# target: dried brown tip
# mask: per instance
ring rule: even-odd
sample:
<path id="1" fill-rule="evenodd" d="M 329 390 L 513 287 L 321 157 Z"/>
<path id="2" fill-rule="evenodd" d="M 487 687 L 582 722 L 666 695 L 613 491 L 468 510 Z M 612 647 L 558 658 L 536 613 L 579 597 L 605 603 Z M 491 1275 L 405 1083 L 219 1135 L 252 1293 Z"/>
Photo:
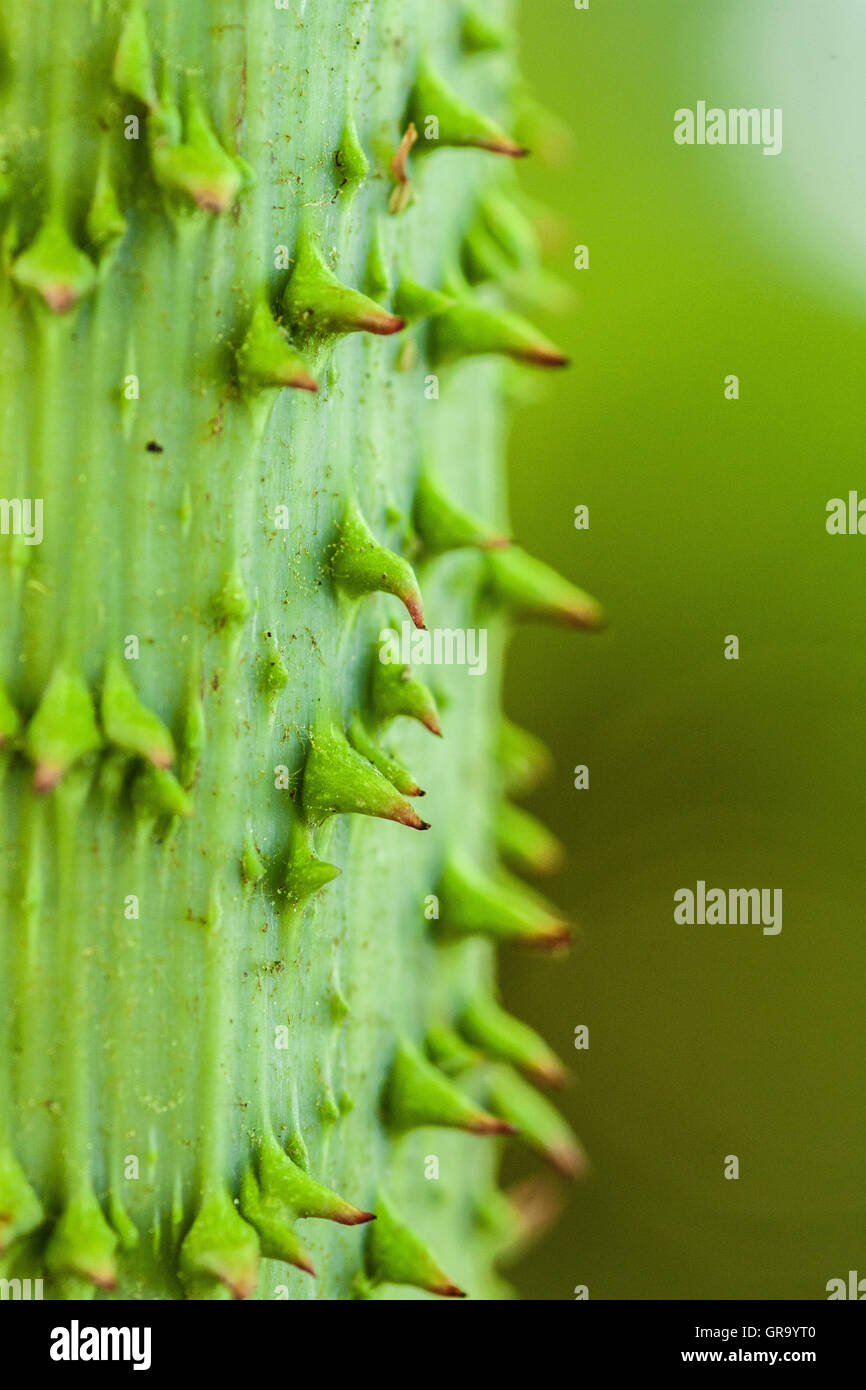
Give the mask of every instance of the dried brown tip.
<path id="1" fill-rule="evenodd" d="M 381 336 L 388 336 L 399 332 L 407 326 L 404 318 L 384 312 L 380 314 L 367 313 L 358 317 L 358 325 L 364 331 Z"/>
<path id="2" fill-rule="evenodd" d="M 42 297 L 50 310 L 54 313 L 61 314 L 68 312 L 78 302 L 79 296 L 75 287 L 69 284 L 58 283 L 53 285 L 46 285 L 41 288 Z"/>
<path id="3" fill-rule="evenodd" d="M 33 778 L 33 790 L 38 795 L 43 795 L 53 790 L 58 784 L 62 778 L 64 769 L 57 765 L 43 762 L 37 765 Z"/>
<path id="4" fill-rule="evenodd" d="M 471 1133 L 478 1135 L 504 1135 L 513 1136 L 519 1132 L 517 1128 L 509 1122 L 490 1115 L 486 1115 L 471 1122 L 467 1127 Z"/>
<path id="5" fill-rule="evenodd" d="M 491 139 L 478 142 L 479 147 L 490 152 L 507 156 L 513 158 L 525 158 L 531 153 L 528 149 L 505 137 Z"/>
<path id="6" fill-rule="evenodd" d="M 467 1293 L 451 1282 L 445 1282 L 435 1285 L 431 1285 L 429 1291 L 441 1297 L 460 1298 L 466 1298 Z"/>
<path id="7" fill-rule="evenodd" d="M 398 806 L 392 812 L 389 818 L 408 827 L 423 830 L 429 829 L 430 825 L 422 820 L 411 806 Z"/>
<path id="8" fill-rule="evenodd" d="M 296 1258 L 292 1262 L 293 1266 L 315 1278 L 317 1277 L 315 1269 L 310 1258 L 305 1256 Z"/>
<path id="9" fill-rule="evenodd" d="M 607 624 L 607 620 L 596 607 L 575 606 L 571 607 L 564 606 L 558 610 L 558 617 L 566 626 L 590 632 L 602 632 Z"/>
<path id="10" fill-rule="evenodd" d="M 418 136 L 415 124 L 410 122 L 391 161 L 391 171 L 398 183 L 405 184 L 409 181 L 407 168 L 408 156 Z"/>
<path id="11" fill-rule="evenodd" d="M 415 590 L 406 590 L 397 595 L 406 608 L 415 627 L 422 630 L 426 630 L 426 625 L 424 619 L 422 601 L 419 593 Z M 387 577 L 383 576 L 383 580 Z"/>
<path id="12" fill-rule="evenodd" d="M 536 949 L 562 953 L 567 950 L 571 941 L 571 928 L 565 923 L 554 921 L 550 925 L 526 940 L 525 944 Z"/>
<path id="13" fill-rule="evenodd" d="M 319 392 L 319 384 L 313 376 L 304 370 L 293 372 L 285 378 L 282 384 L 286 386 L 314 393 Z"/>
<path id="14" fill-rule="evenodd" d="M 521 1235 L 524 1240 L 535 1241 L 555 1223 L 562 1211 L 564 1203 L 557 1186 L 551 1181 L 540 1177 L 531 1177 L 506 1190 L 506 1196 L 514 1208 L 520 1225 Z"/>
<path id="15" fill-rule="evenodd" d="M 168 770 L 171 766 L 174 760 L 172 753 L 166 749 L 159 748 L 147 752 L 146 756 L 148 760 L 154 767 L 164 770 Z"/>
<path id="16" fill-rule="evenodd" d="M 578 1147 L 572 1144 L 563 1144 L 547 1150 L 545 1155 L 552 1166 L 560 1175 L 569 1180 L 574 1180 L 581 1176 L 585 1176 L 588 1171 L 588 1161 L 584 1152 Z"/>
<path id="17" fill-rule="evenodd" d="M 431 711 L 422 715 L 421 722 L 430 732 L 438 737 L 442 737 L 442 732 L 439 720 L 435 712 Z"/>
<path id="18" fill-rule="evenodd" d="M 217 214 L 225 211 L 231 206 L 234 199 L 218 188 L 210 188 L 203 186 L 194 191 L 194 200 L 200 209 L 206 211 Z"/>
<path id="19" fill-rule="evenodd" d="M 514 356 L 519 360 L 532 365 L 549 368 L 563 368 L 569 366 L 569 359 L 556 349 L 539 345 L 515 352 Z"/>
<path id="20" fill-rule="evenodd" d="M 562 1066 L 552 1061 L 534 1062 L 528 1070 L 535 1079 L 545 1086 L 556 1089 L 561 1089 L 565 1086 L 568 1079 L 568 1074 Z"/>
<path id="21" fill-rule="evenodd" d="M 354 1212 L 335 1215 L 333 1219 L 339 1224 L 347 1226 L 355 1226 L 364 1224 L 376 1220 L 376 1213 L 358 1210 Z"/>

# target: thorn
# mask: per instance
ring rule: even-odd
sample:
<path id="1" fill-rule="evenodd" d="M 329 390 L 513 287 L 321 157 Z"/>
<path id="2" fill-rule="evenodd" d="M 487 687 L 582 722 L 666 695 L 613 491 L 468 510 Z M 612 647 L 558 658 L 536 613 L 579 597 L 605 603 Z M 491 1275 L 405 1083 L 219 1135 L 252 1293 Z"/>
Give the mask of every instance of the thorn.
<path id="1" fill-rule="evenodd" d="M 167 131 L 167 122 L 161 129 L 153 117 L 149 123 L 149 134 L 154 178 L 170 192 L 189 197 L 201 210 L 215 214 L 224 213 L 232 207 L 244 185 L 244 175 L 237 161 L 222 148 L 198 98 L 191 94 L 187 102 L 185 125 L 185 141 L 175 144 Z"/>
<path id="2" fill-rule="evenodd" d="M 486 558 L 488 592 L 493 599 L 510 609 L 515 617 L 550 621 L 586 631 L 597 632 L 604 628 L 606 621 L 602 608 L 595 599 L 566 580 L 547 564 L 530 556 L 518 546 L 512 546 L 509 550 L 490 554 Z"/>
<path id="3" fill-rule="evenodd" d="M 547 1098 L 540 1094 L 508 1066 L 498 1066 L 490 1072 L 488 1102 L 492 1110 L 516 1125 L 524 1142 L 548 1162 L 565 1178 L 574 1179 L 589 1170 L 587 1158 L 571 1128 Z"/>
<path id="4" fill-rule="evenodd" d="M 224 575 L 219 590 L 213 594 L 210 603 L 210 615 L 216 630 L 239 628 L 247 621 L 251 612 L 251 606 L 239 568 L 235 566 L 232 570 Z"/>
<path id="5" fill-rule="evenodd" d="M 0 1255 L 1 1257 L 18 1238 L 28 1235 L 43 1223 L 45 1216 L 41 1203 L 26 1178 L 23 1171 L 9 1149 L 4 1147 L 0 1152 Z"/>
<path id="6" fill-rule="evenodd" d="M 376 221 L 366 264 L 364 283 L 364 291 L 377 298 L 387 296 L 390 291 L 391 278 L 388 253 L 384 238 L 382 221 L 380 217 Z"/>
<path id="7" fill-rule="evenodd" d="M 242 881 L 246 886 L 253 887 L 261 881 L 266 873 L 265 864 L 259 852 L 252 834 L 248 833 L 245 842 L 240 862 L 240 869 Z"/>
<path id="8" fill-rule="evenodd" d="M 295 1232 L 292 1224 L 296 1216 L 278 1197 L 264 1192 L 258 1183 L 251 1169 L 246 1169 L 241 1178 L 239 1204 L 244 1217 L 257 1231 L 263 1256 L 289 1264 L 314 1277 L 316 1272 L 310 1255 Z"/>
<path id="9" fill-rule="evenodd" d="M 403 1131 L 426 1126 L 457 1128 L 479 1135 L 512 1134 L 511 1122 L 508 1117 L 491 1115 L 475 1104 L 407 1040 L 400 1040 L 386 1086 L 383 1108 L 387 1122 L 396 1130 Z"/>
<path id="10" fill-rule="evenodd" d="M 311 1218 L 328 1220 L 351 1227 L 368 1223 L 376 1219 L 376 1214 L 358 1208 L 322 1184 L 314 1180 L 291 1160 L 273 1137 L 269 1136 L 262 1144 L 259 1153 L 259 1177 L 263 1199 L 277 1203 L 298 1218 Z"/>
<path id="11" fill-rule="evenodd" d="M 465 1297 L 464 1293 L 444 1272 L 430 1248 L 400 1220 L 381 1192 L 376 1201 L 378 1219 L 369 1229 L 365 1249 L 365 1270 L 372 1284 L 393 1284 L 417 1287 L 443 1297 Z"/>
<path id="12" fill-rule="evenodd" d="M 356 599 L 375 592 L 391 593 L 403 603 L 416 627 L 423 630 L 424 622 L 421 595 L 414 572 L 406 560 L 377 541 L 356 504 L 348 503 L 328 563 L 334 584 Z"/>
<path id="13" fill-rule="evenodd" d="M 483 1059 L 482 1054 L 470 1046 L 448 1025 L 440 1023 L 432 1025 L 428 1030 L 425 1039 L 425 1045 L 428 1053 L 437 1067 L 446 1075 L 450 1077 L 456 1076 L 478 1065 Z"/>
<path id="14" fill-rule="evenodd" d="M 521 1251 L 539 1240 L 558 1219 L 564 1204 L 559 1190 L 550 1180 L 539 1177 L 531 1177 L 509 1188 L 505 1195 L 517 1217 L 520 1226 L 519 1237 Z"/>
<path id="15" fill-rule="evenodd" d="M 356 714 L 352 720 L 349 733 L 350 740 L 354 748 L 385 776 L 399 792 L 408 797 L 419 797 L 426 795 L 412 776 L 396 759 L 379 748 L 366 729 L 360 715 Z"/>
<path id="16" fill-rule="evenodd" d="M 110 177 L 109 166 L 109 144 L 107 138 L 101 143 L 97 176 L 93 194 L 86 216 L 85 227 L 88 239 L 100 255 L 104 265 L 104 258 L 111 253 L 126 232 L 127 224 L 120 209 L 115 189 Z"/>
<path id="17" fill-rule="evenodd" d="M 92 1191 L 86 1190 L 70 1199 L 58 1218 L 46 1247 L 44 1257 L 46 1269 L 53 1275 L 78 1277 L 107 1292 L 116 1286 L 115 1252 L 118 1242 L 117 1234 L 110 1227 Z"/>
<path id="18" fill-rule="evenodd" d="M 495 188 L 487 191 L 480 209 L 482 222 L 514 269 L 526 272 L 538 266 L 540 258 L 539 239 L 531 222 L 512 197 L 503 191 Z"/>
<path id="19" fill-rule="evenodd" d="M 319 387 L 300 354 L 290 345 L 284 332 L 275 321 L 263 296 L 258 299 L 244 340 L 237 353 L 239 379 L 243 387 L 252 390 L 270 387 L 298 389 L 316 393 Z"/>
<path id="20" fill-rule="evenodd" d="M 430 824 L 424 821 L 420 818 L 411 806 L 405 809 L 401 808 L 399 814 L 395 814 L 392 818 L 410 828 L 414 828 L 420 830 L 426 830 L 430 828 Z"/>
<path id="21" fill-rule="evenodd" d="M 260 1246 L 256 1230 L 240 1214 L 226 1190 L 220 1189 L 206 1195 L 192 1224 L 181 1244 L 179 1258 L 179 1275 L 185 1283 L 203 1278 L 217 1280 L 229 1290 L 234 1298 L 246 1300 L 254 1290 L 257 1282 Z"/>
<path id="22" fill-rule="evenodd" d="M 35 713 L 32 717 L 24 735 L 25 748 L 36 768 L 33 785 L 37 794 L 52 790 L 76 761 L 99 748 L 102 743 L 89 690 L 82 679 L 71 671 L 57 667 Z"/>
<path id="23" fill-rule="evenodd" d="M 419 284 L 404 274 L 398 283 L 394 298 L 394 309 L 409 324 L 444 313 L 454 302 L 453 298 Z"/>
<path id="24" fill-rule="evenodd" d="M 430 1287 L 430 1292 L 442 1297 L 466 1298 L 467 1294 L 456 1285 L 448 1281 Z"/>
<path id="25" fill-rule="evenodd" d="M 538 155 L 541 161 L 549 167 L 562 167 L 569 161 L 574 147 L 574 139 L 572 131 L 563 120 L 524 91 L 520 99 L 520 108 L 517 120 L 519 138 L 526 141 Z"/>
<path id="26" fill-rule="evenodd" d="M 503 802 L 496 813 L 495 834 L 497 848 L 504 862 L 519 872 L 541 875 L 555 874 L 562 865 L 564 854 L 562 845 L 550 831 L 538 820 L 527 812 L 508 802 Z"/>
<path id="27" fill-rule="evenodd" d="M 404 604 L 416 628 L 422 630 L 426 630 L 420 595 L 405 588 L 401 593 L 396 594 Z"/>
<path id="28" fill-rule="evenodd" d="M 416 829 L 428 829 L 428 825 L 418 817 L 412 806 L 372 764 L 354 748 L 337 728 L 320 731 L 314 738 L 306 760 L 303 782 L 303 806 L 315 824 L 319 824 L 332 814 L 363 814 L 394 821 Z"/>
<path id="29" fill-rule="evenodd" d="M 434 697 L 428 686 L 412 674 L 410 666 L 382 659 L 387 653 L 387 644 L 381 643 L 371 665 L 370 690 L 370 702 L 373 715 L 376 721 L 383 724 L 401 716 L 413 718 L 437 737 L 442 737 L 440 718 Z"/>
<path id="30" fill-rule="evenodd" d="M 495 876 L 488 875 L 464 857 L 453 855 L 445 865 L 440 883 L 440 897 L 442 908 L 442 929 L 445 935 L 463 936 L 477 934 L 525 945 L 550 949 L 567 944 L 570 930 L 547 901 L 502 870 Z"/>
<path id="31" fill-rule="evenodd" d="M 124 22 L 114 59 L 112 75 L 113 83 L 119 90 L 133 95 L 144 105 L 151 109 L 158 103 L 152 73 L 152 62 L 146 17 L 140 0 L 131 0 Z"/>
<path id="32" fill-rule="evenodd" d="M 119 657 L 112 655 L 107 665 L 101 699 L 101 721 L 107 741 L 121 748 L 144 757 L 156 768 L 166 769 L 175 761 L 175 748 L 171 735 L 162 720 L 142 703 Z"/>
<path id="33" fill-rule="evenodd" d="M 502 355 L 521 363 L 546 368 L 560 368 L 568 365 L 568 359 L 526 320 L 508 311 L 493 309 L 465 300 L 456 304 L 432 321 L 430 348 L 433 362 L 443 364 L 479 355 Z"/>
<path id="34" fill-rule="evenodd" d="M 504 717 L 500 725 L 497 754 L 505 791 L 509 794 L 519 796 L 526 795 L 551 776 L 553 768 L 553 760 L 547 747 L 534 735 Z"/>
<path id="35" fill-rule="evenodd" d="M 318 859 L 304 842 L 299 839 L 294 845 L 290 854 L 280 894 L 290 907 L 298 907 L 329 884 L 343 872 L 336 866 Z"/>
<path id="36" fill-rule="evenodd" d="M 338 174 L 348 187 L 349 193 L 353 194 L 369 174 L 369 163 L 362 147 L 353 114 L 349 113 L 342 131 L 340 147 L 335 153 L 335 163 Z"/>
<path id="37" fill-rule="evenodd" d="M 360 292 L 343 285 L 327 266 L 310 233 L 302 231 L 292 272 L 283 295 L 282 305 L 291 330 L 301 338 L 324 340 L 360 330 L 385 337 L 400 331 L 405 327 L 405 320 L 392 314 Z"/>
<path id="38" fill-rule="evenodd" d="M 334 1220 L 347 1226 L 353 1226 L 366 1224 L 377 1219 L 376 1214 L 371 1212 L 359 1211 L 353 1216 L 334 1217 Z"/>
<path id="39" fill-rule="evenodd" d="M 134 804 L 147 814 L 154 816 L 180 816 L 186 818 L 193 814 L 193 803 L 191 798 L 174 775 L 169 771 L 146 764 L 140 771 L 132 783 L 131 792 Z"/>
<path id="40" fill-rule="evenodd" d="M 419 478 L 414 499 L 413 518 L 415 528 L 426 550 L 434 555 L 465 547 L 473 547 L 485 550 L 507 548 L 511 540 L 463 510 L 448 495 L 426 469 Z"/>
<path id="41" fill-rule="evenodd" d="M 414 124 L 425 132 L 425 140 L 419 144 L 419 152 L 432 150 L 438 147 L 473 147 L 515 158 L 523 157 L 529 152 L 513 140 L 492 121 L 458 97 L 425 59 L 419 65 L 411 99 L 409 115 Z M 438 123 L 438 132 L 435 137 L 427 134 L 427 121 L 433 115 Z"/>
<path id="42" fill-rule="evenodd" d="M 555 1087 L 561 1087 L 566 1079 L 566 1073 L 559 1060 L 543 1040 L 532 1028 L 510 1015 L 490 996 L 477 994 L 467 1004 L 460 1018 L 459 1027 L 464 1037 L 491 1057 L 512 1063 L 529 1076 Z"/>
<path id="43" fill-rule="evenodd" d="M 473 6 L 466 5 L 463 10 L 460 32 L 461 48 L 468 54 L 476 54 L 502 50 L 508 46 L 509 37 L 506 31 L 494 24 L 482 13 Z"/>
<path id="44" fill-rule="evenodd" d="M 96 269 L 89 257 L 74 244 L 61 221 L 51 217 L 44 223 L 36 238 L 14 261 L 11 268 L 11 278 L 21 287 L 38 295 L 51 312 L 58 315 L 69 313 L 96 285 Z"/>
<path id="45" fill-rule="evenodd" d="M 482 1136 L 493 1135 L 513 1136 L 519 1133 L 518 1128 L 510 1122 L 494 1117 L 488 1117 L 466 1125 L 469 1132 Z"/>

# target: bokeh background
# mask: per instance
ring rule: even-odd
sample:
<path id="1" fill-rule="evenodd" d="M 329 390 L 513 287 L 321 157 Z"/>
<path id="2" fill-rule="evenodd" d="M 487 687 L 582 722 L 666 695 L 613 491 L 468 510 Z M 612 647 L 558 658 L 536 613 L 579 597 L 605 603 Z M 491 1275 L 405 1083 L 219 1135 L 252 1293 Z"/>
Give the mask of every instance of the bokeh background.
<path id="1" fill-rule="evenodd" d="M 828 536 L 826 501 L 866 487 L 863 459 L 866 349 L 866 11 L 857 0 L 619 0 L 576 11 L 568 0 L 523 6 L 522 62 L 537 91 L 573 132 L 573 148 L 559 168 L 526 168 L 524 188 L 558 210 L 565 233 L 550 262 L 577 295 L 568 317 L 545 325 L 573 356 L 573 367 L 517 414 L 511 442 L 511 505 L 516 535 L 605 602 L 612 628 L 599 639 L 534 628 L 520 632 L 511 651 L 507 695 L 511 717 L 542 733 L 555 754 L 556 776 L 530 804 L 564 839 L 570 860 L 554 891 L 583 927 L 566 965 L 514 955 L 505 965 L 505 1000 L 555 1042 L 576 1076 L 564 1104 L 593 1161 L 593 1174 L 571 1198 L 561 1223 L 513 1272 L 523 1298 L 566 1300 L 584 1283 L 591 1299 L 825 1299 L 827 1280 L 866 1270 L 866 961 L 864 835 L 866 536 Z M 783 108 L 783 152 L 775 159 L 752 147 L 677 147 L 672 139 L 674 109 L 697 103 Z M 773 938 L 750 926 L 675 926 L 673 891 L 701 879 L 717 886 L 783 888 L 784 930 Z M 574 244 L 590 247 L 590 269 L 572 270 Z M 574 791 L 572 768 L 589 764 L 590 789 Z M 572 1050 L 573 1027 L 589 1026 L 589 1051 Z M 722 658 L 726 634 L 740 637 L 740 661 Z M 572 511 L 588 504 L 591 529 L 575 531 Z M 740 1180 L 724 1180 L 726 1154 L 740 1157 Z M 740 400 L 723 398 L 727 374 L 739 375 Z"/>

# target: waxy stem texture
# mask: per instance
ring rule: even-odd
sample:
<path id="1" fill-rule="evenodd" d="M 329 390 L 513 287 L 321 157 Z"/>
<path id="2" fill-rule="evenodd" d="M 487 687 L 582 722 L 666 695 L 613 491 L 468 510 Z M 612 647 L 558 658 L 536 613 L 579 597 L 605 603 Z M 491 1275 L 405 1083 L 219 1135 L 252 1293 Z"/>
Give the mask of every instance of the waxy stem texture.
<path id="1" fill-rule="evenodd" d="M 561 354 L 505 303 L 505 292 L 540 284 L 535 241 L 515 188 L 514 73 L 506 10 L 413 0 L 183 0 L 37 0 L 8 8 L 0 24 L 0 799 L 0 1018 L 6 1043 L 0 1071 L 0 1247 L 4 1277 L 44 1277 L 49 1298 L 383 1298 L 501 1294 L 497 1257 L 520 1246 L 524 1217 L 494 1186 L 500 1147 L 515 1133 L 567 1175 L 580 1168 L 580 1148 L 535 1085 L 562 1081 L 560 1063 L 494 996 L 495 943 L 562 945 L 568 931 L 556 910 L 497 863 L 533 870 L 556 861 L 556 846 L 525 813 L 508 814 L 505 795 L 532 782 L 539 751 L 498 714 L 503 644 L 512 613 L 598 627 L 598 605 L 510 544 L 502 482 L 504 373 L 562 364 Z M 382 633 L 404 623 L 455 633 L 457 662 L 413 669 L 380 661 Z M 456 638 L 483 627 L 487 671 L 472 678 Z"/>

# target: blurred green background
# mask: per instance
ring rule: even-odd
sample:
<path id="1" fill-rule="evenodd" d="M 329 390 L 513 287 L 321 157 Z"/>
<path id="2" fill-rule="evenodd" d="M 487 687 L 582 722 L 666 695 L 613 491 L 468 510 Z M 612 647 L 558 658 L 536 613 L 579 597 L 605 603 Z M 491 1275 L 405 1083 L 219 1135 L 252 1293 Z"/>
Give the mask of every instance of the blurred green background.
<path id="1" fill-rule="evenodd" d="M 549 263 L 578 296 L 568 318 L 544 324 L 572 355 L 574 366 L 517 415 L 510 445 L 514 533 L 605 602 L 612 626 L 602 638 L 528 628 L 514 639 L 507 693 L 511 717 L 543 734 L 555 754 L 556 777 L 530 804 L 565 840 L 570 862 L 553 891 L 584 928 L 565 965 L 514 955 L 505 963 L 505 1000 L 555 1042 L 576 1076 L 564 1104 L 595 1165 L 557 1226 L 512 1276 L 526 1299 L 571 1299 L 578 1283 L 595 1299 L 824 1299 L 827 1280 L 866 1270 L 864 735 L 866 537 L 826 534 L 826 501 L 866 485 L 862 459 L 866 352 L 866 84 L 866 11 L 855 1 L 592 0 L 584 13 L 565 0 L 523 5 L 523 64 L 536 90 L 574 133 L 574 147 L 560 168 L 526 168 L 523 187 L 559 211 L 565 235 Z M 674 109 L 707 104 L 783 108 L 783 152 L 775 159 L 752 147 L 677 147 L 672 139 Z M 673 891 L 701 879 L 714 886 L 783 888 L 784 930 L 772 938 L 753 926 L 675 926 Z M 589 1052 L 574 1052 L 571 1033 L 582 1022 L 590 1028 Z M 590 269 L 572 269 L 574 244 L 589 245 Z M 589 764 L 590 789 L 574 791 L 572 768 Z M 726 634 L 740 637 L 740 661 L 722 658 Z M 590 530 L 574 530 L 573 508 L 589 505 Z M 740 1180 L 724 1180 L 726 1154 L 739 1155 Z M 727 374 L 740 376 L 740 400 L 724 400 Z"/>

